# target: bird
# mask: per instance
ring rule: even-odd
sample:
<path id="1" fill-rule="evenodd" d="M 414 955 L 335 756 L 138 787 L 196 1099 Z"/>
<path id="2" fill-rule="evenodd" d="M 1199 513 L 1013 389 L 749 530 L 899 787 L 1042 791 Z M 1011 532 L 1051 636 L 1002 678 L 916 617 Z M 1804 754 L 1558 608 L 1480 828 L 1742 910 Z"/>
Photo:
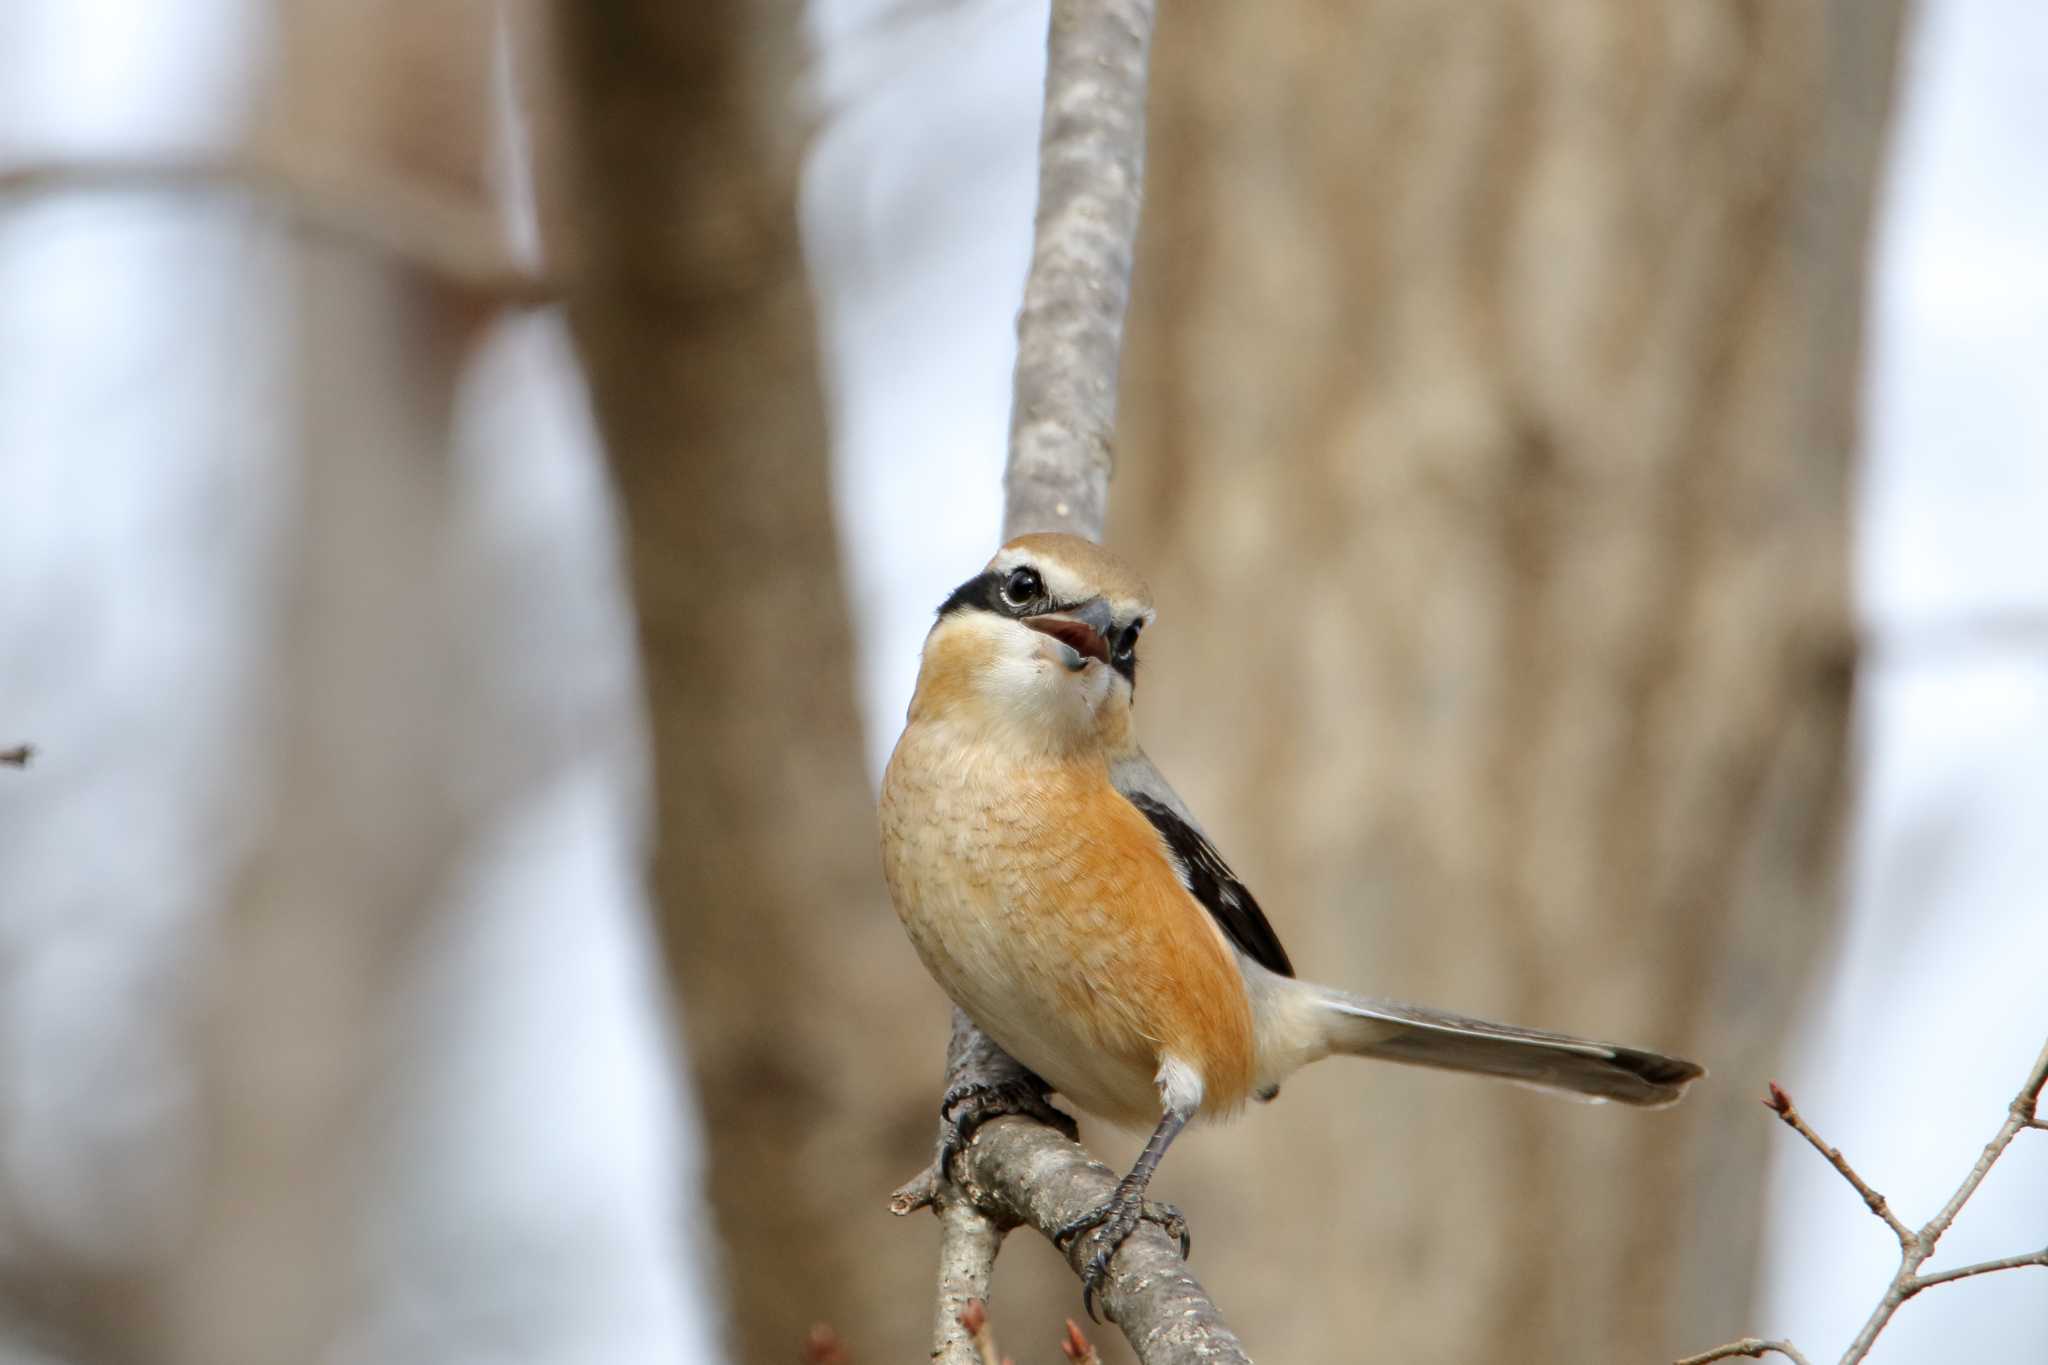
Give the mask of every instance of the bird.
<path id="1" fill-rule="evenodd" d="M 1301 979 L 1260 905 L 1138 742 L 1133 722 L 1138 640 L 1157 615 L 1145 580 L 1105 547 L 1075 535 L 1043 531 L 1014 538 L 944 600 L 925 639 L 907 721 L 886 768 L 878 807 L 883 869 L 893 905 L 922 963 L 951 1000 L 997 1045 L 1081 1112 L 1151 1135 L 1132 1168 L 1102 1205 L 1058 1230 L 1057 1243 L 1092 1231 L 1095 1245 L 1081 1277 L 1090 1316 L 1117 1250 L 1146 1216 L 1148 1187 L 1166 1149 L 1191 1121 L 1228 1119 L 1254 1100 L 1271 1100 L 1294 1070 L 1337 1054 L 1502 1078 L 1585 1098 L 1653 1108 L 1676 1102 L 1703 1068 L 1654 1052 L 1349 993 Z"/>

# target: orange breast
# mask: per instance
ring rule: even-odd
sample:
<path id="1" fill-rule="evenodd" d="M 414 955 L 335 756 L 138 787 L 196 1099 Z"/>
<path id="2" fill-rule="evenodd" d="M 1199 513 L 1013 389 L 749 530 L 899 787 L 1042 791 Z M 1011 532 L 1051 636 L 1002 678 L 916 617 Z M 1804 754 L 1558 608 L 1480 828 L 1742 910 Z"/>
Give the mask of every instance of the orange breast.
<path id="1" fill-rule="evenodd" d="M 1113 789 L 1099 757 L 1025 763 L 963 759 L 959 748 L 913 724 L 899 744 L 885 781 L 882 816 L 884 863 L 896 907 L 927 966 L 942 986 L 991 1036 L 1078 1105 L 1117 1121 L 1149 1126 L 1160 1113 L 1154 1078 L 1168 1055 L 1192 1067 L 1203 1078 L 1203 1114 L 1227 1113 L 1243 1104 L 1253 1081 L 1252 1017 L 1235 956 L 1207 914 L 1182 886 L 1152 825 Z"/>

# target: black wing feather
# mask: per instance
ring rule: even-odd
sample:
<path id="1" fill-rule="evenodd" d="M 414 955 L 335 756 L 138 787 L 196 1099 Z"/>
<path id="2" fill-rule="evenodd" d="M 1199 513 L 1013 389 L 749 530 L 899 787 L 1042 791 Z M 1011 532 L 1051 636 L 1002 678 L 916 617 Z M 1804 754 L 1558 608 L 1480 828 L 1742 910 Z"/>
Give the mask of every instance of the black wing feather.
<path id="1" fill-rule="evenodd" d="M 1151 822 L 1164 839 L 1186 886 L 1217 922 L 1231 942 L 1258 964 L 1280 975 L 1290 977 L 1295 973 L 1287 954 L 1258 903 L 1209 842 L 1198 830 L 1165 804 L 1142 792 L 1125 792 L 1126 797 Z"/>

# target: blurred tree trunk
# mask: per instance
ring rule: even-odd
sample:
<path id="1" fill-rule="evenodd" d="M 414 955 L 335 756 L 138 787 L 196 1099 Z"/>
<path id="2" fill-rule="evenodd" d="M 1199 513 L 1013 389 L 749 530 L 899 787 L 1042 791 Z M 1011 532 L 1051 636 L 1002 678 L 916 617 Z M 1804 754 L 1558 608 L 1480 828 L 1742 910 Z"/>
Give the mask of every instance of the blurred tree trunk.
<path id="1" fill-rule="evenodd" d="M 851 640 L 837 557 L 811 309 L 794 220 L 802 5 L 596 0 L 555 9 L 568 116 L 562 161 L 574 173 L 564 217 L 579 280 L 573 308 L 627 522 L 655 744 L 663 937 L 711 1140 L 712 1200 L 725 1245 L 733 1344 L 750 1361 L 792 1360 L 810 1324 L 828 1320 L 869 1359 L 903 1359 L 921 1351 L 930 1262 L 910 1245 L 877 1256 L 872 1241 L 906 1236 L 885 1218 L 886 1193 L 927 1155 L 946 1023 L 935 991 L 907 1009 L 899 991 L 915 978 L 877 877 L 873 810 L 853 693 Z"/>
<path id="2" fill-rule="evenodd" d="M 1165 16 L 1155 61 L 1151 178 L 1126 379 L 1115 535 L 1159 584 L 1163 616 L 1142 688 L 1147 738 L 1267 904 L 1306 976 L 1681 1052 L 1714 1072 L 1685 1105 L 1664 1114 L 1592 1109 L 1428 1073 L 1318 1067 L 1267 1112 L 1186 1152 L 1231 1199 L 1195 1210 L 1199 1254 L 1249 1343 L 1275 1360 L 1650 1361 L 1747 1332 L 1767 1142 L 1781 1140 L 1756 1103 L 1833 913 L 1851 657 L 1846 551 L 1853 381 L 1866 222 L 1901 6 L 1743 5 L 1338 3 L 1185 6 Z M 1301 1266 L 1346 1289 L 1340 1302 L 1302 1302 Z"/>
<path id="3" fill-rule="evenodd" d="M 207 1008 L 201 1011 L 206 1151 L 189 1242 L 146 1286 L 128 1347 L 166 1361 L 232 1365 L 315 1359 L 342 1337 L 360 1303 L 354 1240 L 369 1099 L 388 1066 L 378 1041 L 405 939 L 421 932 L 466 817 L 446 778 L 457 766 L 443 717 L 453 704 L 446 529 L 454 510 L 448 474 L 455 390 L 488 301 L 466 297 L 429 268 L 340 235 L 297 234 L 281 214 L 263 237 L 286 297 L 270 318 L 292 386 L 282 412 L 252 417 L 278 423 L 278 483 L 293 490 L 269 659 L 275 689 L 250 719 L 266 761 L 266 819 L 218 932 Z M 488 120 L 489 9 L 483 3 L 422 9 L 394 1 L 339 7 L 302 1 L 277 7 L 275 74 L 252 144 L 294 183 L 361 198 L 372 218 L 393 202 L 441 203 L 481 257 L 503 249 L 484 181 Z"/>

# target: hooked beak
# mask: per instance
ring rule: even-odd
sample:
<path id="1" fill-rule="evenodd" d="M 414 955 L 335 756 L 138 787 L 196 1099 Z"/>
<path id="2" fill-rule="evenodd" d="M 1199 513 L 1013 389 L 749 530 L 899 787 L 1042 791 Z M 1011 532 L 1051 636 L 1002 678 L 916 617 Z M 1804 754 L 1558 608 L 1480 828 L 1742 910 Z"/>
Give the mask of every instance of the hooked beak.
<path id="1" fill-rule="evenodd" d="M 1070 671 L 1078 672 L 1086 667 L 1087 660 L 1092 659 L 1107 664 L 1109 660 L 1108 633 L 1113 623 L 1111 610 L 1107 602 L 1098 597 L 1070 610 L 1045 613 L 1024 618 L 1022 623 L 1067 647 L 1063 657 Z"/>

